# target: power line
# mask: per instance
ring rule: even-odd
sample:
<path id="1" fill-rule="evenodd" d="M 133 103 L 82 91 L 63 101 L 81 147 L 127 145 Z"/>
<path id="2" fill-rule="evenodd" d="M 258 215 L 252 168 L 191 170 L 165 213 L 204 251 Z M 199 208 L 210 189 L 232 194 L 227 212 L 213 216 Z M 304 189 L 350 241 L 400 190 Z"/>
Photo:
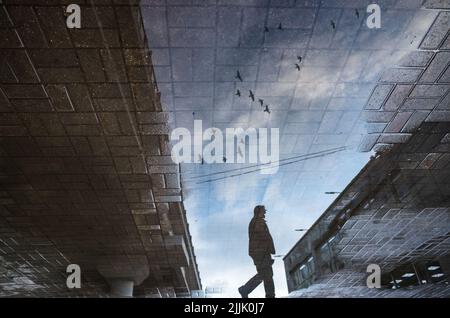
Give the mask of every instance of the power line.
<path id="1" fill-rule="evenodd" d="M 193 176 L 189 178 L 185 179 L 186 181 L 193 180 L 201 178 L 210 176 L 223 174 L 236 171 L 239 171 L 252 168 L 259 167 L 272 164 L 272 161 L 268 163 L 258 164 L 245 167 L 230 169 L 218 172 L 211 173 L 198 176 Z M 346 149 L 348 148 L 344 146 L 340 146 L 342 147 L 333 148 L 313 153 L 295 156 L 275 161 L 273 163 L 282 162 L 294 159 L 307 157 L 310 156 L 321 154 L 326 154 L 331 153 L 329 154 L 336 152 L 336 150 L 341 151 Z"/>
<path id="2" fill-rule="evenodd" d="M 260 171 L 260 170 L 269 169 L 273 167 L 263 167 L 261 168 L 252 170 L 240 173 L 222 177 L 213 179 L 206 180 L 198 182 L 196 182 L 196 184 L 200 184 L 205 183 L 217 181 L 229 178 L 231 178 L 248 174 Z M 278 166 L 283 166 L 303 161 L 310 159 L 324 157 L 322 156 L 328 155 L 342 151 L 346 149 L 346 147 L 340 147 L 344 149 L 336 150 L 331 152 L 318 154 L 319 155 L 311 155 L 310 157 L 298 159 L 293 161 L 281 164 Z"/>

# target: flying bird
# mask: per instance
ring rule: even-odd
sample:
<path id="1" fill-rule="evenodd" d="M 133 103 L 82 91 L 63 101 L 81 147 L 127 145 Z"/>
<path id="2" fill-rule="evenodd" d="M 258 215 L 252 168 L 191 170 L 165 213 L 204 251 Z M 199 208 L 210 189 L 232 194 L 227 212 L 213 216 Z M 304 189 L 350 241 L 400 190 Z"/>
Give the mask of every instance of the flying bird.
<path id="1" fill-rule="evenodd" d="M 253 103 L 255 101 L 255 97 L 253 92 L 251 91 L 253 90 L 249 90 L 249 94 L 250 94 L 249 96 L 252 100 Z"/>
<path id="2" fill-rule="evenodd" d="M 360 15 L 359 11 L 357 10 L 359 9 L 355 9 L 355 13 L 357 18 L 359 19 Z"/>
<path id="3" fill-rule="evenodd" d="M 296 63 L 295 66 L 298 71 L 300 71 L 300 65 Z"/>
<path id="4" fill-rule="evenodd" d="M 264 26 L 264 32 L 269 32 L 269 28 L 266 26 Z"/>
<path id="5" fill-rule="evenodd" d="M 332 19 L 330 22 L 333 29 L 336 29 L 336 25 L 334 21 Z"/>
<path id="6" fill-rule="evenodd" d="M 301 56 L 297 56 L 298 63 L 301 63 L 302 61 L 302 57 Z"/>
<path id="7" fill-rule="evenodd" d="M 235 78 L 242 82 L 244 80 L 242 78 L 239 70 L 237 70 Z"/>
<path id="8" fill-rule="evenodd" d="M 238 88 L 235 95 L 239 97 L 241 97 L 241 93 L 239 89 Z"/>
<path id="9" fill-rule="evenodd" d="M 282 23 L 280 22 L 278 26 L 279 31 L 280 30 L 283 30 Z"/>
<path id="10" fill-rule="evenodd" d="M 268 105 L 266 105 L 264 111 L 264 112 L 268 112 L 266 113 L 270 114 L 270 111 Z"/>
<path id="11" fill-rule="evenodd" d="M 258 100 L 260 104 L 262 108 L 263 106 L 264 100 L 262 99 L 258 99 Z"/>

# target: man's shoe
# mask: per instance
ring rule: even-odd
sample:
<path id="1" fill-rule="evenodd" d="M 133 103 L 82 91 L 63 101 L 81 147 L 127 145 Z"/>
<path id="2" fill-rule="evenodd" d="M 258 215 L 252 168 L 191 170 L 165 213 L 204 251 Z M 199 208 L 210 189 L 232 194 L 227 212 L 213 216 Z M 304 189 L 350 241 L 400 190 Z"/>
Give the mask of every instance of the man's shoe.
<path id="1" fill-rule="evenodd" d="M 239 292 L 242 298 L 248 298 L 248 293 L 246 293 L 244 286 L 242 286 L 238 288 L 238 292 Z"/>

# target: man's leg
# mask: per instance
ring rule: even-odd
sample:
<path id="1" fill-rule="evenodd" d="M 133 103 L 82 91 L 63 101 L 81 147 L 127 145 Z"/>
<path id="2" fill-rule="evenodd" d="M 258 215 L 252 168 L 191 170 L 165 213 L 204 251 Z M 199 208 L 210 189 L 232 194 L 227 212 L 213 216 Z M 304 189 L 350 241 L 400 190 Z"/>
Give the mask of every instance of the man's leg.
<path id="1" fill-rule="evenodd" d="M 250 293 L 259 286 L 259 285 L 262 281 L 262 280 L 259 274 L 256 274 L 244 285 L 239 288 L 239 292 L 243 298 L 247 298 Z"/>
<path id="2" fill-rule="evenodd" d="M 266 295 L 266 298 L 274 298 L 275 296 L 274 282 L 273 279 L 272 261 L 270 259 L 270 262 L 264 262 L 266 263 L 260 265 L 258 269 L 258 273 L 263 281 Z"/>

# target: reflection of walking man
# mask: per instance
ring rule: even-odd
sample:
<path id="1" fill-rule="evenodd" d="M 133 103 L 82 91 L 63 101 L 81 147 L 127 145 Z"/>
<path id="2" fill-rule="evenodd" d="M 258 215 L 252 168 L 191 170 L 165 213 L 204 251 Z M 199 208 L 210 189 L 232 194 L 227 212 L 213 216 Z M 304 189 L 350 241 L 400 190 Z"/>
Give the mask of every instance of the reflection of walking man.
<path id="1" fill-rule="evenodd" d="M 254 216 L 249 225 L 249 255 L 253 260 L 257 270 L 257 274 L 253 277 L 244 285 L 239 288 L 239 292 L 243 298 L 247 298 L 250 293 L 263 281 L 266 295 L 266 298 L 274 298 L 275 296 L 272 265 L 274 261 L 272 259 L 271 254 L 275 254 L 275 250 L 272 238 L 266 223 L 265 218 L 266 209 L 263 205 L 259 205 L 254 208 Z"/>

